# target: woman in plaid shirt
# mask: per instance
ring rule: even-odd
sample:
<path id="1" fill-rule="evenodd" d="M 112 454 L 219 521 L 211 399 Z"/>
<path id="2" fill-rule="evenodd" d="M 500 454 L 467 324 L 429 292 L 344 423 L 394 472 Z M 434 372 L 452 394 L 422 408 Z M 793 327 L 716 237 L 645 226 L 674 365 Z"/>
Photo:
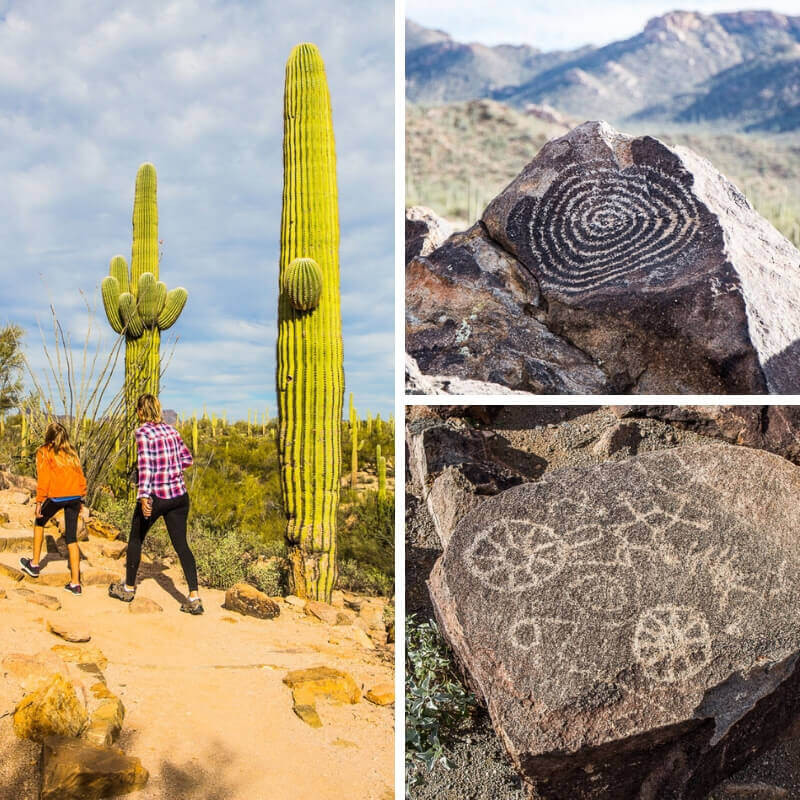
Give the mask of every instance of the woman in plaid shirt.
<path id="1" fill-rule="evenodd" d="M 190 503 L 182 471 L 193 464 L 193 458 L 177 430 L 163 422 L 160 404 L 157 398 L 151 394 L 144 394 L 137 400 L 137 414 L 141 424 L 135 433 L 138 455 L 138 492 L 126 557 L 126 581 L 109 585 L 109 596 L 128 602 L 134 599 L 136 578 L 140 563 L 142 544 L 148 531 L 159 517 L 163 516 L 171 542 L 178 555 L 189 589 L 189 599 L 181 605 L 181 610 L 193 614 L 202 614 L 204 610 L 199 596 L 196 563 L 187 541 L 187 522 Z"/>

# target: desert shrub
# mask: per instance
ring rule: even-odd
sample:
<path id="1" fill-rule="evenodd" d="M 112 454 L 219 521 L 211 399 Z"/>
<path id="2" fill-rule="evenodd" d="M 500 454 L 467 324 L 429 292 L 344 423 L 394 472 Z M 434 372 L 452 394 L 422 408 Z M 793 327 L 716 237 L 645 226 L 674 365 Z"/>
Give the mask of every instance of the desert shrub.
<path id="1" fill-rule="evenodd" d="M 247 570 L 247 580 L 259 590 L 270 596 L 282 596 L 286 594 L 288 582 L 288 562 L 278 557 L 272 557 L 265 560 L 259 560 L 250 564 Z"/>
<path id="2" fill-rule="evenodd" d="M 226 589 L 238 582 L 245 580 L 249 559 L 247 543 L 238 530 L 231 528 L 220 528 L 199 517 L 193 522 L 190 542 L 197 564 L 199 581 L 210 588 Z"/>
<path id="3" fill-rule="evenodd" d="M 394 581 L 380 570 L 369 565 L 364 565 L 352 559 L 346 560 L 340 560 L 338 565 L 339 573 L 337 588 L 349 591 L 373 595 L 392 596 L 394 589 Z"/>
<path id="4" fill-rule="evenodd" d="M 470 720 L 476 708 L 475 698 L 464 687 L 454 668 L 449 649 L 433 620 L 421 621 L 413 615 L 406 617 L 406 699 L 405 703 L 406 723 L 406 765 L 409 781 L 412 785 L 420 780 L 419 766 L 431 771 L 437 764 L 450 769 L 444 753 L 445 745 L 455 737 Z"/>

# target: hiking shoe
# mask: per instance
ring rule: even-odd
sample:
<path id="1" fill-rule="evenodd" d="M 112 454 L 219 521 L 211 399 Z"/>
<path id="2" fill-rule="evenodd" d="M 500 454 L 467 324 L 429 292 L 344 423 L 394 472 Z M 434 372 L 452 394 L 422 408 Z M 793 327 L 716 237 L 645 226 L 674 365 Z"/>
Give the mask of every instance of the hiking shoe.
<path id="1" fill-rule="evenodd" d="M 75 595 L 82 595 L 82 588 L 80 584 L 74 585 L 68 581 L 64 588 L 68 591 Z"/>
<path id="2" fill-rule="evenodd" d="M 200 615 L 204 613 L 204 609 L 200 598 L 195 599 L 187 599 L 180 607 L 180 611 L 195 615 Z"/>
<path id="3" fill-rule="evenodd" d="M 30 559 L 26 558 L 20 558 L 20 564 L 21 568 L 25 573 L 34 578 L 38 578 L 40 575 L 40 566 L 33 566 Z"/>
<path id="4" fill-rule="evenodd" d="M 108 593 L 110 597 L 126 602 L 130 602 L 134 599 L 135 593 L 135 589 L 131 591 L 126 590 L 123 582 L 109 584 Z"/>

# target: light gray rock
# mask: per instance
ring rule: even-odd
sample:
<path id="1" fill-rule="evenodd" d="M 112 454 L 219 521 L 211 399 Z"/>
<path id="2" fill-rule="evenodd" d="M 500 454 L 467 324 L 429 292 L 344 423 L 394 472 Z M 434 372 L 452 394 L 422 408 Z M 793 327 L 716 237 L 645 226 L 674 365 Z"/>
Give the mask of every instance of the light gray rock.
<path id="1" fill-rule="evenodd" d="M 429 587 L 438 620 L 476 694 L 485 703 L 497 731 L 534 797 L 552 800 L 702 800 L 719 783 L 772 744 L 800 720 L 800 634 L 796 610 L 800 601 L 800 470 L 779 456 L 745 448 L 709 446 L 657 452 L 595 467 L 558 470 L 486 499 L 457 525 L 431 575 Z"/>

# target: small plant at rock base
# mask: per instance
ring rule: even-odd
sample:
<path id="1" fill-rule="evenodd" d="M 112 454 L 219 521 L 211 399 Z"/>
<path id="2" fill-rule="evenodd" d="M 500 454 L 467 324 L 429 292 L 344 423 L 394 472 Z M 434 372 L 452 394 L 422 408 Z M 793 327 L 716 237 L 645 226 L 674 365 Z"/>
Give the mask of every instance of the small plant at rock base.
<path id="1" fill-rule="evenodd" d="M 445 768 L 451 768 L 445 756 L 445 746 L 470 720 L 477 707 L 473 695 L 465 689 L 453 666 L 451 654 L 433 620 L 421 621 L 413 614 L 406 617 L 406 699 L 405 703 L 406 723 L 406 768 L 409 785 L 414 785 L 422 779 L 421 766 L 430 771 L 438 764 Z"/>

